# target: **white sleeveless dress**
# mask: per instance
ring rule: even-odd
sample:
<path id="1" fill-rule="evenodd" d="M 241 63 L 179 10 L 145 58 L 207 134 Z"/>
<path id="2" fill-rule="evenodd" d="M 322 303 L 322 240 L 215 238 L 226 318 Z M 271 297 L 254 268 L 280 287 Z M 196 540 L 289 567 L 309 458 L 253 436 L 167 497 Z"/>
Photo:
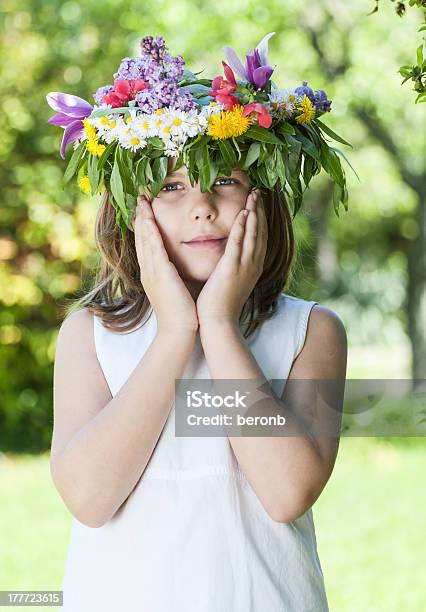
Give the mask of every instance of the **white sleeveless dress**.
<path id="1" fill-rule="evenodd" d="M 328 612 L 323 573 L 318 556 L 312 509 L 290 523 L 280 523 L 271 519 L 240 469 L 227 437 L 175 437 L 174 404 L 145 471 L 127 500 L 110 521 L 98 528 L 88 527 L 73 517 L 67 560 L 62 585 L 65 612 Z M 281 294 L 275 315 L 260 325 L 254 334 L 245 340 L 266 378 L 272 381 L 275 393 L 281 395 L 293 361 L 303 347 L 309 314 L 315 302 Z M 156 319 L 154 311 L 144 325 L 127 334 L 114 333 L 103 326 L 99 318 L 93 317 L 96 353 L 113 396 L 117 393 L 146 351 L 156 334 Z M 198 332 L 195 345 L 182 378 L 210 378 Z"/>

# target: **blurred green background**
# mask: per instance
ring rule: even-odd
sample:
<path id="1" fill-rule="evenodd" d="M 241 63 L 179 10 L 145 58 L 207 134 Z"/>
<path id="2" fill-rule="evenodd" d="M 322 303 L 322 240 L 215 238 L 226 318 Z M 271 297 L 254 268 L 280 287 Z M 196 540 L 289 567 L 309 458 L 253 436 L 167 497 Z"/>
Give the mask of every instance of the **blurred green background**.
<path id="1" fill-rule="evenodd" d="M 44 98 L 49 91 L 64 91 L 92 101 L 97 87 L 111 83 L 122 58 L 137 55 L 140 37 L 149 34 L 164 36 L 172 55 L 183 54 L 188 67 L 207 76 L 221 74 L 222 46 L 231 44 L 242 57 L 270 31 L 276 32 L 269 45 L 270 64 L 277 65 L 273 78 L 280 87 L 296 87 L 305 79 L 313 89 L 324 89 L 334 103 L 323 121 L 355 147 L 340 146 L 360 176 L 360 182 L 345 162 L 349 193 L 349 211 L 335 217 L 331 203 L 331 186 L 324 172 L 313 180 L 295 224 L 300 256 L 292 294 L 327 305 L 338 313 L 346 327 L 349 341 L 348 378 L 426 378 L 426 175 L 425 104 L 415 105 L 409 82 L 402 87 L 398 67 L 411 62 L 421 37 L 417 32 L 423 14 L 414 9 L 397 18 L 393 2 L 381 0 L 379 12 L 367 17 L 375 2 L 280 0 L 263 2 L 234 0 L 137 2 L 114 0 L 76 2 L 3 0 L 1 16 L 0 100 L 2 119 L 0 146 L 0 362 L 5 365 L 0 372 L 0 589 L 59 589 L 71 517 L 50 480 L 48 458 L 52 428 L 52 379 L 55 344 L 65 302 L 87 285 L 97 260 L 92 229 L 99 199 L 83 195 L 75 184 L 61 188 L 65 163 L 58 154 L 63 130 L 46 124 L 53 112 Z M 426 472 L 425 437 L 413 438 L 343 438 L 334 474 L 314 508 L 319 551 L 323 567 L 331 611 L 426 610 L 424 578 L 426 539 L 424 524 L 425 488 L 420 476 Z"/>

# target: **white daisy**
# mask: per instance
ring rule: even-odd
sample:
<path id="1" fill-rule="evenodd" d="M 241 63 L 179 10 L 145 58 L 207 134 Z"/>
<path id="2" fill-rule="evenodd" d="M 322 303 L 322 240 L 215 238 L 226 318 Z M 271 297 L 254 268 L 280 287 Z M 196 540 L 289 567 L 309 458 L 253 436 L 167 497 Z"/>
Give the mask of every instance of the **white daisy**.
<path id="1" fill-rule="evenodd" d="M 279 113 L 283 113 L 288 116 L 292 116 L 296 110 L 296 106 L 300 101 L 304 97 L 297 93 L 296 94 L 294 89 L 288 88 L 290 89 L 276 89 L 272 91 L 269 95 L 269 101 L 271 110 Z"/>
<path id="2" fill-rule="evenodd" d="M 217 103 L 213 101 L 209 105 L 205 105 L 201 107 L 201 110 L 199 114 L 203 117 L 210 117 L 213 115 L 220 114 L 223 109 L 224 111 L 225 107 L 222 103 Z"/>
<path id="3" fill-rule="evenodd" d="M 147 141 L 142 138 L 141 136 L 136 133 L 129 130 L 129 133 L 124 133 L 119 136 L 119 142 L 120 146 L 127 149 L 131 149 L 134 152 L 147 146 Z"/>
<path id="4" fill-rule="evenodd" d="M 122 115 L 116 115 L 112 116 L 107 125 L 104 125 L 99 128 L 99 133 L 103 140 L 108 143 L 108 144 L 117 139 L 122 131 L 127 128 Z"/>

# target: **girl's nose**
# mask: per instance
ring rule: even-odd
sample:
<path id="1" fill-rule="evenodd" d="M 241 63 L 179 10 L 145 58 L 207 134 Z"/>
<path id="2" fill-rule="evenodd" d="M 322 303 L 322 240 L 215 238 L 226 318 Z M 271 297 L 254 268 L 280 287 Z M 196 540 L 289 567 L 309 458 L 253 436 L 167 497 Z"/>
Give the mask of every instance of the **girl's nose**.
<path id="1" fill-rule="evenodd" d="M 214 219 L 217 215 L 217 211 L 212 201 L 213 194 L 207 192 L 205 193 L 199 192 L 193 194 L 193 199 L 191 207 L 191 216 L 195 219 L 203 218 Z"/>

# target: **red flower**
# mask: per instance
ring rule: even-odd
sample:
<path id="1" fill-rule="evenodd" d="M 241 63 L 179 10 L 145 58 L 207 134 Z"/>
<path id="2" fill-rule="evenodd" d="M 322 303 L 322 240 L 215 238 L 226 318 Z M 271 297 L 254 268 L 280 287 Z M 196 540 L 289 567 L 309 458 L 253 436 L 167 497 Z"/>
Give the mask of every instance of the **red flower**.
<path id="1" fill-rule="evenodd" d="M 244 107 L 242 115 L 246 116 L 254 112 L 257 116 L 258 124 L 262 127 L 269 128 L 272 122 L 272 117 L 269 113 L 265 106 L 260 103 L 253 103 L 253 102 Z"/>
<path id="2" fill-rule="evenodd" d="M 212 91 L 206 94 L 215 98 L 216 102 L 223 104 L 227 110 L 231 110 L 235 104 L 240 104 L 238 97 L 231 95 L 237 89 L 237 85 L 233 71 L 223 60 L 222 62 L 226 78 L 219 76 L 215 77 L 212 82 Z"/>
<path id="3" fill-rule="evenodd" d="M 102 99 L 102 102 L 109 104 L 114 108 L 125 106 L 127 102 L 134 99 L 136 94 L 140 91 L 149 88 L 149 83 L 139 79 L 134 80 L 118 80 L 114 82 L 114 88 L 107 93 Z"/>

